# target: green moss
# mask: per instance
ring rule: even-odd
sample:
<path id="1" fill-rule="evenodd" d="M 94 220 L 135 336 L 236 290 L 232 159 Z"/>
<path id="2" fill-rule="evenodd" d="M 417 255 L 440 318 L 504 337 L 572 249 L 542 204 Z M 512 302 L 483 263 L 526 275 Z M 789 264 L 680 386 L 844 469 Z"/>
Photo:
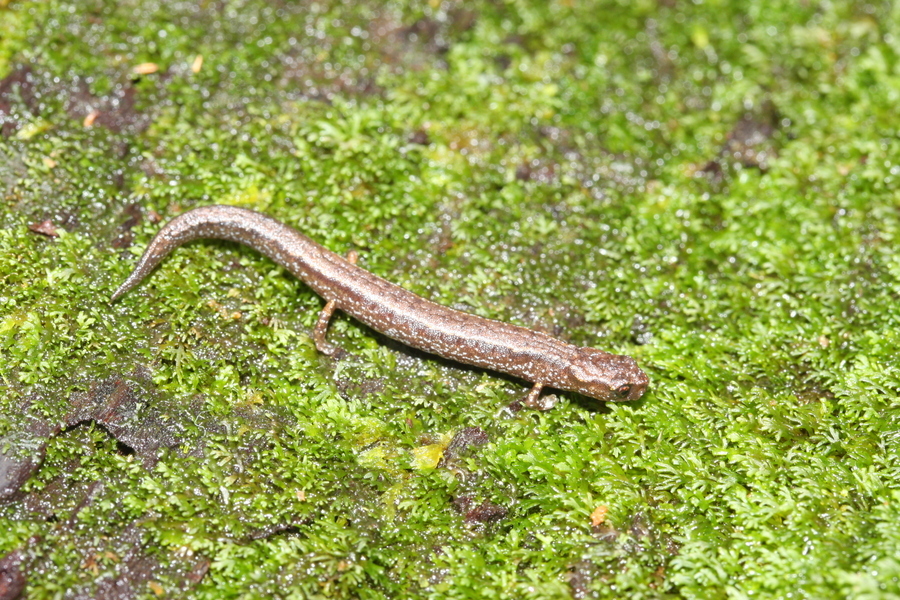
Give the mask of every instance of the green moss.
<path id="1" fill-rule="evenodd" d="M 897 95 L 898 15 L 889 4 L 827 3 L 486 2 L 466 3 L 56 1 L 0 3 L 0 75 L 9 76 L 2 97 L 0 245 L 0 432 L 10 453 L 35 452 L 34 423 L 65 423 L 74 397 L 111 378 L 139 381 L 140 417 L 150 404 L 178 439 L 151 460 L 128 453 L 96 422 L 65 429 L 49 441 L 44 461 L 15 500 L 0 507 L 0 553 L 26 547 L 30 598 L 96 588 L 142 556 L 151 576 L 129 580 L 141 598 L 192 590 L 193 597 L 437 598 L 886 597 L 900 593 L 898 430 L 900 290 Z M 113 306 L 106 303 L 160 223 L 191 207 L 220 202 L 249 206 L 292 224 L 337 252 L 358 250 L 363 267 L 438 302 L 635 357 L 651 376 L 652 390 L 637 403 L 600 406 L 570 393 L 549 413 L 502 411 L 527 391 L 525 383 L 406 350 L 344 315 L 333 320 L 329 336 L 351 355 L 337 362 L 317 354 L 309 336 L 323 300 L 266 258 L 235 244 L 199 241 L 177 251 L 142 285 Z M 454 433 L 480 427 L 491 442 L 438 463 Z M 44 238 L 26 227 L 48 218 L 62 235 Z M 472 516 L 483 503 L 509 511 L 497 520 Z M 133 67 L 149 61 L 160 71 L 139 75 Z M 605 523 L 590 525 L 596 508 L 606 507 Z"/>

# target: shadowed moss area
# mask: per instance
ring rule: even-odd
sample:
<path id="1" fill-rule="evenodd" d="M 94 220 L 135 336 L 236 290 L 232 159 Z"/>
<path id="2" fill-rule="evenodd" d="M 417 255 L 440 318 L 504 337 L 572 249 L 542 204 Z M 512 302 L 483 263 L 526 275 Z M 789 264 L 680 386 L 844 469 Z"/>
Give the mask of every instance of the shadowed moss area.
<path id="1" fill-rule="evenodd" d="M 0 2 L 0 494 L 0 569 L 31 598 L 118 593 L 117 597 L 494 598 L 877 598 L 900 594 L 900 309 L 899 91 L 900 15 L 891 3 L 520 1 L 450 2 L 123 1 Z M 434 301 L 636 358 L 653 382 L 640 402 L 602 405 L 569 393 L 549 412 L 507 410 L 528 391 L 527 383 L 412 351 L 342 315 L 333 320 L 328 338 L 349 352 L 338 361 L 317 354 L 309 335 L 324 301 L 272 262 L 234 243 L 199 241 L 177 250 L 145 282 L 112 307 L 106 302 L 162 222 L 191 208 L 215 202 L 254 208 L 290 224 L 337 252 L 359 251 L 361 266 Z"/>

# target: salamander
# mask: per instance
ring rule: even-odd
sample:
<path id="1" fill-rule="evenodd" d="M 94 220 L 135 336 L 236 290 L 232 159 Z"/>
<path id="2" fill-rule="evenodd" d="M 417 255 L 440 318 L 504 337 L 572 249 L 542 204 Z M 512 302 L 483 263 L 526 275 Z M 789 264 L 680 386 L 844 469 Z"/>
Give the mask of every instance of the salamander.
<path id="1" fill-rule="evenodd" d="M 650 381 L 633 358 L 586 347 L 579 347 L 530 329 L 462 312 L 427 300 L 356 265 L 357 254 L 353 251 L 345 258 L 329 250 L 291 227 L 256 211 L 225 205 L 214 205 L 193 209 L 171 220 L 155 235 L 132 272 L 111 297 L 111 303 L 134 287 L 176 247 L 199 238 L 214 238 L 241 243 L 265 255 L 303 281 L 326 301 L 312 334 L 317 350 L 332 357 L 340 351 L 326 339 L 327 326 L 335 310 L 340 310 L 385 335 L 420 350 L 469 365 L 509 374 L 533 384 L 523 403 L 530 408 L 549 408 L 539 397 L 544 387 L 573 391 L 603 401 L 635 400 L 642 397 Z"/>

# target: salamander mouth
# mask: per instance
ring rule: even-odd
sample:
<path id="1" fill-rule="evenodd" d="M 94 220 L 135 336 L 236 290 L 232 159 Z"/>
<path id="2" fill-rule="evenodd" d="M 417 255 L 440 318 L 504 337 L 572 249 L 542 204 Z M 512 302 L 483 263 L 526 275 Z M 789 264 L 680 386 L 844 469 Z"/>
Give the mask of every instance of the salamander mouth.
<path id="1" fill-rule="evenodd" d="M 637 400 L 642 397 L 646 390 L 646 384 L 636 384 L 630 386 L 628 393 L 623 395 L 622 400 L 631 401 Z"/>
<path id="2" fill-rule="evenodd" d="M 577 359 L 570 364 L 569 369 L 573 389 L 587 396 L 603 401 L 623 402 L 637 400 L 643 396 L 649 383 L 649 378 L 639 367 L 634 359 L 628 356 L 615 355 L 591 348 L 582 348 Z"/>

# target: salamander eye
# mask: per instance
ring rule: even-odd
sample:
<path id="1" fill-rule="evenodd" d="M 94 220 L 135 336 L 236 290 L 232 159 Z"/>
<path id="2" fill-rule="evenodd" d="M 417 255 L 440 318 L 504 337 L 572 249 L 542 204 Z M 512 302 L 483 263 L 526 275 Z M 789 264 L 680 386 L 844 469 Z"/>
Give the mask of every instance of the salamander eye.
<path id="1" fill-rule="evenodd" d="M 621 397 L 627 397 L 631 391 L 632 387 L 629 383 L 621 386 L 616 389 L 616 393 Z"/>

